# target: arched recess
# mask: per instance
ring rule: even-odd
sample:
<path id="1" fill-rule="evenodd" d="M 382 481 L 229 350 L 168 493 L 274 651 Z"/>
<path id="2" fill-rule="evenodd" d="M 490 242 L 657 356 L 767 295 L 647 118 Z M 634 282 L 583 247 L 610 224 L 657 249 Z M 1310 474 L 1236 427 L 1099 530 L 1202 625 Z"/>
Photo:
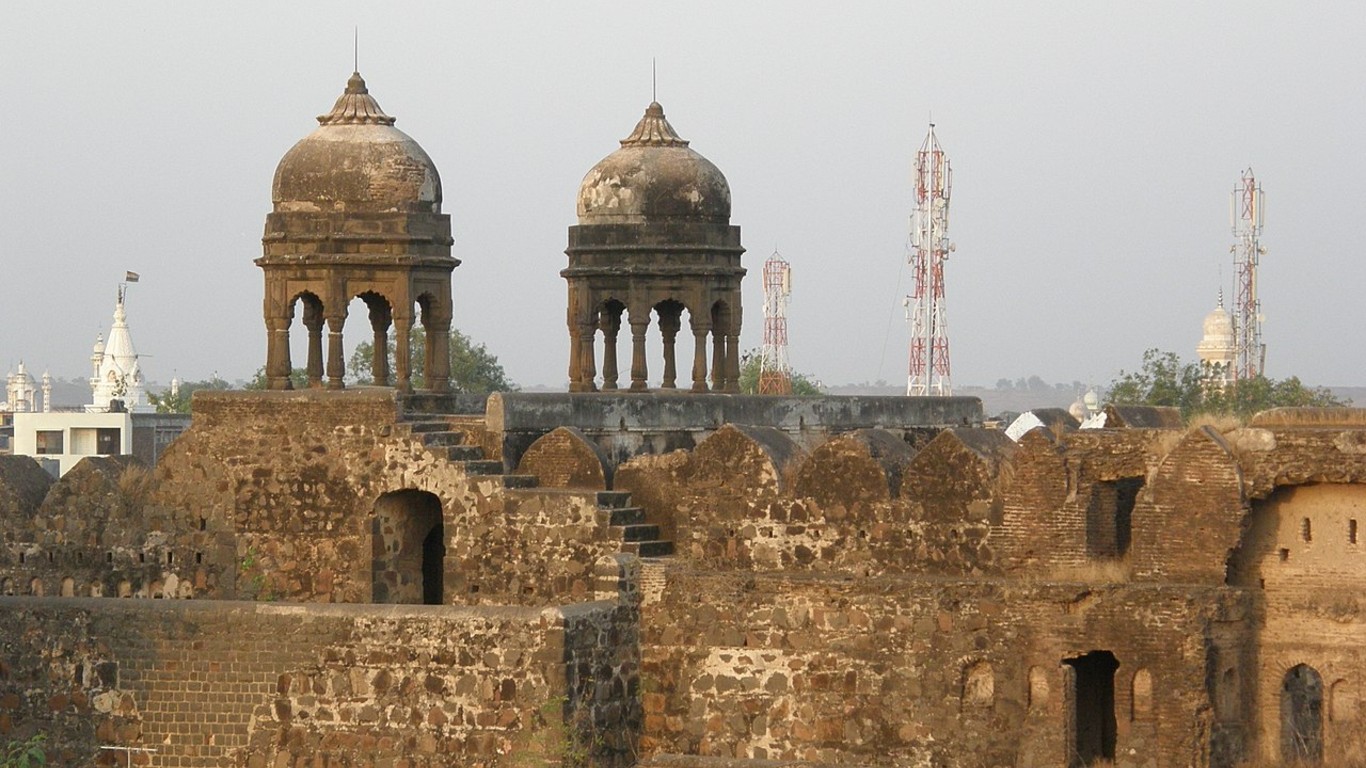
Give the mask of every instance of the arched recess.
<path id="1" fill-rule="evenodd" d="M 608 298 L 600 302 L 595 312 L 596 322 L 596 333 L 600 333 L 603 339 L 602 372 L 602 391 L 617 391 L 620 386 L 620 361 L 618 341 L 626 307 L 623 302 L 615 298 Z M 594 345 L 590 345 L 586 354 L 591 356 L 596 354 Z M 589 371 L 593 368 L 593 361 L 591 357 L 587 360 Z"/>
<path id="2" fill-rule="evenodd" d="M 372 532 L 372 603 L 443 604 L 445 541 L 441 499 L 431 493 L 410 488 L 381 495 L 375 502 Z"/>
<path id="3" fill-rule="evenodd" d="M 1152 712 L 1153 683 L 1151 673 L 1146 669 L 1139 669 L 1134 673 L 1131 683 L 1131 707 L 1130 720 L 1139 721 L 1149 718 Z"/>
<path id="4" fill-rule="evenodd" d="M 1311 665 L 1299 664 L 1288 670 L 1282 681 L 1280 701 L 1280 714 L 1281 730 L 1280 737 L 1282 761 L 1286 764 L 1321 764 L 1323 757 L 1323 683 L 1321 675 Z"/>
<path id="5" fill-rule="evenodd" d="M 678 333 L 683 327 L 682 317 L 686 307 L 676 299 L 669 298 L 656 303 L 653 308 L 656 324 L 660 331 L 662 368 L 660 383 L 661 390 L 676 390 L 678 376 L 676 346 Z"/>
<path id="6" fill-rule="evenodd" d="M 1031 711 L 1041 710 L 1047 706 L 1050 696 L 1050 689 L 1047 674 L 1041 666 L 1033 666 L 1029 668 L 1028 677 L 1029 691 L 1028 706 Z"/>
<path id="7" fill-rule="evenodd" d="M 366 377 L 371 384 L 378 386 L 392 386 L 391 364 L 388 340 L 393 318 L 392 306 L 388 298 L 376 291 L 364 291 L 354 297 L 352 304 L 358 299 L 365 307 L 370 333 L 367 340 L 360 328 L 354 336 L 358 347 L 361 340 L 366 340 L 371 345 L 370 370 L 370 376 Z"/>
<path id="8" fill-rule="evenodd" d="M 978 661 L 967 667 L 964 672 L 962 694 L 962 703 L 964 707 L 990 708 L 994 702 L 994 671 L 990 663 L 985 661 Z"/>
<path id="9" fill-rule="evenodd" d="M 324 318 L 324 306 L 322 300 L 313 292 L 303 291 L 290 298 L 287 318 L 290 341 L 285 347 L 287 352 L 286 369 L 292 373 L 293 369 L 301 363 L 305 373 L 305 383 L 308 388 L 321 388 L 324 374 L 323 340 Z M 297 317 L 305 333 L 293 334 L 293 320 Z M 294 388 L 292 377 L 286 388 Z"/>
<path id="10" fill-rule="evenodd" d="M 1329 699 L 1329 721 L 1342 722 L 1354 720 L 1358 703 L 1352 686 L 1346 679 L 1338 679 L 1331 685 Z"/>

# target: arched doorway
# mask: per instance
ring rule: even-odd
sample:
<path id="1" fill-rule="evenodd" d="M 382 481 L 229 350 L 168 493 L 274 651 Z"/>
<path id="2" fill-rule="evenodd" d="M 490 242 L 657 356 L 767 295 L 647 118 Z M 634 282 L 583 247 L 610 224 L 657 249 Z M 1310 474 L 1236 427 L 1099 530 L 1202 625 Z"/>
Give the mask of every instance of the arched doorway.
<path id="1" fill-rule="evenodd" d="M 441 500 L 433 494 L 413 489 L 406 489 L 381 495 L 375 502 L 372 535 L 372 603 L 443 604 L 445 540 Z"/>
<path id="2" fill-rule="evenodd" d="M 1079 768 L 1113 761 L 1115 757 L 1117 726 L 1115 714 L 1114 674 L 1120 665 L 1114 654 L 1108 651 L 1093 651 L 1086 654 L 1064 660 L 1064 667 L 1068 672 L 1068 688 L 1069 766 Z"/>
<path id="3" fill-rule="evenodd" d="M 1314 668 L 1301 663 L 1287 671 L 1282 682 L 1280 703 L 1281 725 L 1281 753 L 1283 762 L 1287 764 L 1303 763 L 1314 764 L 1321 763 L 1323 756 L 1322 725 L 1323 703 L 1323 679 Z"/>

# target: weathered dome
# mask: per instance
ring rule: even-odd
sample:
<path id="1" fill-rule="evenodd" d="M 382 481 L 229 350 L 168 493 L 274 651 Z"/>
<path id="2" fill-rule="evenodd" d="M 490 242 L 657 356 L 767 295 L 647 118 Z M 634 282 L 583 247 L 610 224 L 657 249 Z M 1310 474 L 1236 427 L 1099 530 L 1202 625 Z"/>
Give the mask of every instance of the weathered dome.
<path id="1" fill-rule="evenodd" d="M 1229 312 L 1224 308 L 1221 299 L 1219 305 L 1204 318 L 1203 325 L 1203 340 L 1210 344 L 1226 345 L 1231 348 L 1234 343 L 1235 332 L 1233 319 Z"/>
<path id="2" fill-rule="evenodd" d="M 275 212 L 439 212 L 442 195 L 439 173 L 431 159 L 416 141 L 392 126 L 396 119 L 385 114 L 368 91 L 360 73 L 353 73 L 345 90 L 330 112 L 317 118 L 321 126 L 288 151 L 278 165 L 273 181 L 272 194 Z"/>
<path id="3" fill-rule="evenodd" d="M 579 224 L 643 223 L 653 221 L 674 220 L 729 224 L 731 199 L 728 183 L 718 168 L 681 139 L 668 122 L 659 103 L 652 102 L 630 136 L 620 142 L 622 147 L 606 157 L 590 170 L 582 182 L 578 195 L 577 212 Z"/>

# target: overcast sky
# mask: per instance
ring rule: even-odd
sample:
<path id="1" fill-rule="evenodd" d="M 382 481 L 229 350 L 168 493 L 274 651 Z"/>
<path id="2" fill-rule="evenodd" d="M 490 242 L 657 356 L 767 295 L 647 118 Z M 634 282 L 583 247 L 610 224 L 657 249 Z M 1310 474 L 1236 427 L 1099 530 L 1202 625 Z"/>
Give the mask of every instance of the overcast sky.
<path id="1" fill-rule="evenodd" d="M 492 350 L 519 384 L 564 386 L 567 360 L 563 251 L 582 175 L 629 133 L 651 98 L 651 58 L 658 60 L 658 98 L 675 128 L 728 176 L 747 254 L 744 348 L 761 344 L 761 263 L 777 247 L 795 272 L 789 320 L 792 365 L 829 383 L 906 379 L 908 329 L 900 302 L 912 285 L 905 265 L 912 161 L 932 115 L 955 170 L 950 236 L 957 246 L 945 277 L 955 385 L 1029 376 L 1106 384 L 1153 346 L 1193 358 L 1202 320 L 1233 280 L 1228 196 L 1245 167 L 1252 166 L 1268 195 L 1261 278 L 1268 374 L 1323 385 L 1366 385 L 1362 195 L 1366 192 L 1366 7 L 1359 3 L 492 3 L 30 3 L 0 6 L 0 139 L 0 364 L 84 377 L 93 336 L 109 326 L 116 285 L 126 269 L 143 274 L 129 294 L 128 315 L 151 380 L 249 377 L 265 362 L 260 241 L 275 164 L 331 106 L 352 70 L 352 28 L 360 27 L 360 69 L 379 102 L 437 163 L 462 265 L 453 273 L 455 324 Z M 354 320 L 348 346 L 369 333 Z"/>

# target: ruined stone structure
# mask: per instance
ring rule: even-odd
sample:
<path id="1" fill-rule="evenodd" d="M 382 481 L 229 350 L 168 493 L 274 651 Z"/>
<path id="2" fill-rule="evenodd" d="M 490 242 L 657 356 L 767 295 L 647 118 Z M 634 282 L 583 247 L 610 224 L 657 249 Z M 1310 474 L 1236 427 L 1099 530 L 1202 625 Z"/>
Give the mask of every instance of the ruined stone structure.
<path id="1" fill-rule="evenodd" d="M 451 236 L 449 216 L 441 212 L 442 188 L 436 166 L 417 142 L 392 126 L 396 120 L 383 112 L 358 73 L 354 73 L 330 113 L 317 117 L 320 127 L 289 150 L 277 167 L 272 190 L 274 210 L 266 219 L 263 256 L 255 261 L 265 276 L 264 314 L 268 334 L 267 383 L 271 389 L 291 389 L 290 328 L 298 306 L 302 304 L 302 323 L 308 335 L 307 386 L 334 389 L 344 387 L 343 331 L 351 299 L 362 298 L 368 310 L 374 349 L 372 371 L 377 385 L 391 384 L 386 338 L 391 324 L 396 338 L 393 385 L 411 392 L 412 363 L 408 358 L 416 304 L 426 341 L 424 370 L 428 388 L 439 393 L 449 390 L 450 274 L 459 262 L 450 256 Z M 328 330 L 325 367 L 322 337 L 324 323 Z"/>
<path id="2" fill-rule="evenodd" d="M 770 398 L 719 393 L 405 394 L 396 388 L 196 393 L 192 425 L 151 470 L 128 457 L 91 457 L 56 481 L 26 457 L 0 457 L 0 736 L 48 735 L 52 765 L 279 766 L 482 766 L 569 765 L 728 768 L 786 765 L 1235 767 L 1249 763 L 1359 764 L 1366 705 L 1366 541 L 1366 410 L 1273 410 L 1238 428 L 1183 427 L 1162 410 L 1108 409 L 1103 429 L 1032 428 L 1016 441 L 984 427 L 975 398 Z"/>
<path id="3" fill-rule="evenodd" d="M 577 198 L 578 225 L 569 228 L 568 267 L 560 273 L 568 281 L 569 373 L 571 392 L 596 392 L 596 338 L 600 331 L 603 339 L 602 391 L 616 391 L 619 386 L 617 341 L 624 312 L 631 330 L 630 391 L 647 390 L 649 367 L 646 354 L 646 338 L 654 316 L 663 343 L 661 390 L 677 389 L 676 338 L 686 311 L 694 343 L 690 391 L 738 392 L 739 368 L 738 341 L 742 317 L 740 286 L 744 273 L 739 227 L 730 225 L 731 199 L 728 183 L 717 167 L 690 147 L 672 128 L 658 102 L 652 102 L 631 134 L 620 142 L 621 147 L 594 166 L 583 179 Z M 707 339 L 713 340 L 709 387 Z"/>

